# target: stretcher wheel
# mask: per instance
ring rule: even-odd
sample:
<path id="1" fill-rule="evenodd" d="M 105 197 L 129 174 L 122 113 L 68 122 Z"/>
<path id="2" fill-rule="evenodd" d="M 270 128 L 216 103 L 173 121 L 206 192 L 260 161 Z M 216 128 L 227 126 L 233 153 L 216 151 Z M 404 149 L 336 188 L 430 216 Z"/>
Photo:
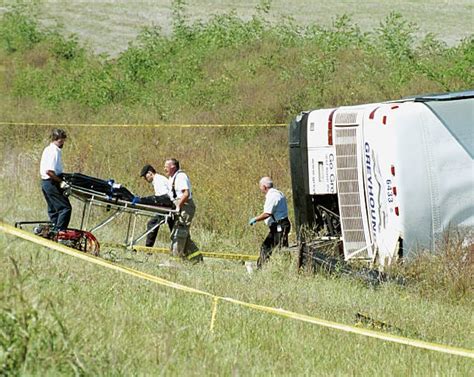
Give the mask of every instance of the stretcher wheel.
<path id="1" fill-rule="evenodd" d="M 80 242 L 81 248 L 80 250 L 93 255 L 95 256 L 99 256 L 100 248 L 99 242 L 98 241 L 92 233 L 88 232 L 83 232 L 81 236 L 81 238 Z"/>
<path id="2" fill-rule="evenodd" d="M 98 241 L 92 233 L 85 231 L 74 229 L 67 229 L 67 230 L 58 232 L 53 240 L 57 242 L 76 249 L 83 252 L 98 256 L 100 251 L 100 246 Z"/>

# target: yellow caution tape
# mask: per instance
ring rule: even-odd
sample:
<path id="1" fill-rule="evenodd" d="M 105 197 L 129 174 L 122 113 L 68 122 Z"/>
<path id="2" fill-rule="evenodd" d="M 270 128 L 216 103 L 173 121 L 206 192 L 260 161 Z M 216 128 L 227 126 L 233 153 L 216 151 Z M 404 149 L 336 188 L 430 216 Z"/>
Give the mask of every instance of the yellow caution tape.
<path id="1" fill-rule="evenodd" d="M 257 261 L 259 256 L 255 255 L 231 253 L 203 252 L 201 252 L 201 253 L 204 257 L 222 259 L 227 259 L 243 261 Z"/>
<path id="2" fill-rule="evenodd" d="M 203 254 L 199 251 L 197 251 L 195 252 L 190 254 L 186 256 L 186 259 L 191 260 L 196 257 L 201 255 Z"/>
<path id="3" fill-rule="evenodd" d="M 227 253 L 211 252 L 199 251 L 192 254 L 187 257 L 189 259 L 200 254 L 204 257 L 209 258 L 222 259 L 226 259 L 242 261 L 258 261 L 258 255 L 241 254 L 235 253 Z M 133 250 L 151 253 L 155 253 L 170 254 L 169 248 L 165 248 L 149 247 L 138 245 L 133 246 Z"/>
<path id="4" fill-rule="evenodd" d="M 100 258 L 84 253 L 63 245 L 11 226 L 0 222 L 0 231 L 4 232 L 35 243 L 40 245 L 60 252 L 97 265 L 144 279 L 162 285 L 188 292 L 208 296 L 213 296 L 210 293 L 165 280 L 156 276 L 126 267 L 118 265 Z"/>
<path id="5" fill-rule="evenodd" d="M 133 128 L 137 127 L 160 128 L 219 128 L 242 127 L 286 127 L 288 124 L 92 124 L 70 123 L 46 123 L 24 122 L 0 122 L 0 126 L 38 126 L 61 127 L 114 127 Z"/>
<path id="6" fill-rule="evenodd" d="M 134 245 L 133 248 L 134 251 L 138 251 L 142 252 L 153 253 L 170 254 L 170 252 L 169 248 L 168 248 L 148 247 L 139 245 Z"/>
<path id="7" fill-rule="evenodd" d="M 4 223 L 0 223 L 0 231 L 10 234 L 35 243 L 63 253 L 113 270 L 121 272 L 168 287 L 196 294 L 204 295 L 213 299 L 211 319 L 211 330 L 214 330 L 217 311 L 217 302 L 220 300 L 272 314 L 314 324 L 324 327 L 391 342 L 410 346 L 474 359 L 474 351 L 466 349 L 414 339 L 407 338 L 400 336 L 390 334 L 325 320 L 290 311 L 280 308 L 276 308 L 250 303 L 227 297 L 216 296 L 210 293 L 176 283 L 136 270 L 115 264 L 46 239 L 34 235 L 23 230 L 18 229 Z"/>
<path id="8" fill-rule="evenodd" d="M 275 308 L 254 304 L 248 303 L 231 298 L 224 297 L 220 297 L 221 300 L 230 302 L 265 312 L 314 324 L 329 328 L 335 329 L 346 332 L 379 339 L 382 340 L 407 345 L 414 347 L 465 357 L 472 358 L 474 359 L 474 351 L 456 347 L 413 339 L 408 338 L 387 333 L 380 332 L 373 330 L 364 329 L 353 326 L 325 320 L 290 311 L 280 308 Z"/>
<path id="9" fill-rule="evenodd" d="M 210 330 L 212 333 L 214 329 L 214 325 L 217 313 L 217 305 L 219 297 L 218 296 L 214 296 L 213 299 L 211 317 Z"/>

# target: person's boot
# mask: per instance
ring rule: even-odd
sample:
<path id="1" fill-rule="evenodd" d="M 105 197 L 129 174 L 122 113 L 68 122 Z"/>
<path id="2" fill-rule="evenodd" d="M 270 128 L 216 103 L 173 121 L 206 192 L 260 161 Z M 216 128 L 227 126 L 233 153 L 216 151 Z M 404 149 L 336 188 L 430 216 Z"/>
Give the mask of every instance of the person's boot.
<path id="1" fill-rule="evenodd" d="M 202 253 L 198 251 L 188 255 L 187 258 L 191 263 L 195 264 L 202 263 L 203 261 L 203 255 L 201 254 Z"/>

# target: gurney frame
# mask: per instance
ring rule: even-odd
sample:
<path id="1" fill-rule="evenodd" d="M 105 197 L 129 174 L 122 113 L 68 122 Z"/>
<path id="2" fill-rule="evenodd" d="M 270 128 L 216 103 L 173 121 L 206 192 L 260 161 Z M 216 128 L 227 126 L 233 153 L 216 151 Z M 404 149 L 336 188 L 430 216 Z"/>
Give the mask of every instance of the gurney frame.
<path id="1" fill-rule="evenodd" d="M 82 213 L 80 229 L 87 230 L 92 233 L 102 228 L 124 214 L 129 214 L 129 217 L 125 242 L 128 249 L 133 249 L 133 246 L 153 231 L 173 217 L 178 211 L 171 208 L 134 203 L 120 199 L 111 197 L 103 193 L 88 189 L 72 185 L 70 191 L 70 196 L 84 203 Z M 156 225 L 135 237 L 137 219 L 141 216 L 150 217 L 160 216 L 160 220 Z M 97 224 L 88 229 L 93 206 L 105 208 L 107 212 L 113 210 L 115 211 Z"/>

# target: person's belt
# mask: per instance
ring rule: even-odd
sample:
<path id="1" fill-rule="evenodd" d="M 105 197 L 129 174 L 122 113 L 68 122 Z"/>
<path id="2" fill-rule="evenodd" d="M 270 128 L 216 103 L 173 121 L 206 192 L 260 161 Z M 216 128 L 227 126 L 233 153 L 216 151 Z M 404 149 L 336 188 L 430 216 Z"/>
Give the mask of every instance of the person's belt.
<path id="1" fill-rule="evenodd" d="M 284 217 L 286 218 L 283 218 L 277 221 L 276 220 L 272 223 L 267 226 L 271 227 L 281 225 L 284 221 L 288 221 L 289 223 L 289 221 L 288 217 Z"/>
<path id="2" fill-rule="evenodd" d="M 277 223 L 284 220 L 288 220 L 289 221 L 288 217 L 282 218 L 278 220 L 277 221 L 273 214 L 271 216 L 275 223 Z"/>

